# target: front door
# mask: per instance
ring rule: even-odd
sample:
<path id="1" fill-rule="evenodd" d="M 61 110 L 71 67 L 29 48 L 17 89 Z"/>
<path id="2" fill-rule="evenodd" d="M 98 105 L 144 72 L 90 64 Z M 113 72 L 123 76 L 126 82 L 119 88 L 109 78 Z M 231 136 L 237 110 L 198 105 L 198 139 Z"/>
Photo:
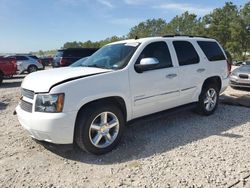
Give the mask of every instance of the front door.
<path id="1" fill-rule="evenodd" d="M 167 43 L 163 41 L 150 43 L 146 46 L 141 53 L 136 63 L 140 63 L 141 59 L 146 58 L 156 58 L 159 62 L 156 67 L 141 73 L 136 72 L 134 69 L 130 70 L 130 84 L 132 97 L 133 109 L 133 118 L 134 118 L 168 109 L 178 105 L 178 99 L 180 95 L 179 86 L 179 77 L 178 68 L 174 67 Z"/>

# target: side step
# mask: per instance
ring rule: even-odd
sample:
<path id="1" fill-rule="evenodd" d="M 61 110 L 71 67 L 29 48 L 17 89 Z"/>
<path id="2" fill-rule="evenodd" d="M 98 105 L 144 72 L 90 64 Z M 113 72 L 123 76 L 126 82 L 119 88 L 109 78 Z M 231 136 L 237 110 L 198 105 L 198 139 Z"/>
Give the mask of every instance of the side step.
<path id="1" fill-rule="evenodd" d="M 162 118 L 167 117 L 171 115 L 179 113 L 185 111 L 191 110 L 196 108 L 197 107 L 197 103 L 195 102 L 193 103 L 192 103 L 180 106 L 170 109 L 159 112 L 152 114 L 137 118 L 132 120 L 128 122 L 127 123 L 128 126 L 138 121 L 151 121 Z"/>

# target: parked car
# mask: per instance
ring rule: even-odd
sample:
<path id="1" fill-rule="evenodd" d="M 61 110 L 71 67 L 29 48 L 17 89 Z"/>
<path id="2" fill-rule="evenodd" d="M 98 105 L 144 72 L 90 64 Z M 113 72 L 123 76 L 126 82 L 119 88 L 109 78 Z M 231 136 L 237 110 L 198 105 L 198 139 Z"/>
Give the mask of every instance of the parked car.
<path id="1" fill-rule="evenodd" d="M 40 61 L 34 58 L 35 57 L 31 57 L 28 55 L 13 55 L 11 56 L 7 56 L 10 57 L 15 58 L 17 62 L 17 67 L 18 71 L 20 74 L 25 72 L 26 70 L 29 73 L 44 69 L 44 66 L 39 62 Z"/>
<path id="2" fill-rule="evenodd" d="M 53 59 L 52 67 L 62 67 L 71 65 L 71 64 L 80 59 L 84 57 L 90 56 L 98 50 L 98 48 L 67 48 L 69 49 L 58 50 Z"/>
<path id="3" fill-rule="evenodd" d="M 16 74 L 17 70 L 16 60 L 14 58 L 10 58 L 0 57 L 0 86 L 4 78 L 5 77 L 11 77 Z"/>
<path id="4" fill-rule="evenodd" d="M 122 41 L 109 44 L 103 47 L 83 62 L 81 67 L 67 67 L 37 72 L 27 76 L 22 83 L 22 98 L 16 109 L 20 124 L 26 129 L 33 138 L 57 144 L 69 144 L 75 142 L 81 149 L 94 154 L 101 154 L 111 151 L 119 143 L 127 121 L 172 108 L 190 105 L 195 105 L 199 113 L 205 115 L 212 115 L 217 108 L 219 95 L 228 85 L 230 68 L 224 51 L 218 42 L 213 39 L 197 37 L 165 36 Z"/>
<path id="5" fill-rule="evenodd" d="M 243 64 L 239 67 L 233 70 L 230 77 L 230 85 L 231 87 L 236 89 L 239 88 L 250 88 L 250 61 L 245 61 L 247 62 L 241 63 Z"/>
<path id="6" fill-rule="evenodd" d="M 52 65 L 53 61 L 53 58 L 51 57 L 42 57 L 39 59 L 41 64 L 43 64 L 43 66 L 47 66 Z"/>

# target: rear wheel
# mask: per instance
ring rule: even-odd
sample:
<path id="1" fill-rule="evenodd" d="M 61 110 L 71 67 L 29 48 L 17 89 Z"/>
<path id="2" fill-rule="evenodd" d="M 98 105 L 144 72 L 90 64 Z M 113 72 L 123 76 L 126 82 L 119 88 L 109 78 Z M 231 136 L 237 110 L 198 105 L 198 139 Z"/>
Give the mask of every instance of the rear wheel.
<path id="1" fill-rule="evenodd" d="M 209 115 L 213 114 L 216 109 L 218 105 L 219 95 L 219 90 L 216 84 L 208 84 L 203 88 L 199 98 L 198 107 L 197 109 L 199 114 L 205 115 Z"/>
<path id="2" fill-rule="evenodd" d="M 34 65 L 30 65 L 27 70 L 29 74 L 30 73 L 35 72 L 39 69 Z"/>
<path id="3" fill-rule="evenodd" d="M 97 155 L 106 153 L 110 151 L 115 148 L 118 144 L 121 138 L 124 128 L 125 120 L 122 111 L 116 106 L 112 104 L 96 104 L 88 106 L 85 110 L 79 112 L 78 118 L 76 123 L 75 136 L 75 140 L 78 146 L 82 149 L 86 151 Z"/>

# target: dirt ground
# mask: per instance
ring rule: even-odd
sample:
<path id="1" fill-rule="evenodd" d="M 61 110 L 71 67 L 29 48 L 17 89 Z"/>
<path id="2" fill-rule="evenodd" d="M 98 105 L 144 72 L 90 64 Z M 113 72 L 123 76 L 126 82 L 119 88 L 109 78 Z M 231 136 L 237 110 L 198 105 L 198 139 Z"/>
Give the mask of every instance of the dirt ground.
<path id="1" fill-rule="evenodd" d="M 19 100 L 20 94 L 19 90 L 23 76 L 17 76 L 13 79 L 5 80 L 0 89 L 0 187 L 116 187 L 245 187 L 250 188 L 250 108 L 245 106 L 250 103 L 250 91 L 239 91 L 228 88 L 223 96 L 215 114 L 208 117 L 201 116 L 189 111 L 148 121 L 138 121 L 129 126 L 126 131 L 121 143 L 117 149 L 105 155 L 97 156 L 88 154 L 71 145 L 56 145 L 38 142 L 30 138 L 21 126 L 13 112 Z"/>

